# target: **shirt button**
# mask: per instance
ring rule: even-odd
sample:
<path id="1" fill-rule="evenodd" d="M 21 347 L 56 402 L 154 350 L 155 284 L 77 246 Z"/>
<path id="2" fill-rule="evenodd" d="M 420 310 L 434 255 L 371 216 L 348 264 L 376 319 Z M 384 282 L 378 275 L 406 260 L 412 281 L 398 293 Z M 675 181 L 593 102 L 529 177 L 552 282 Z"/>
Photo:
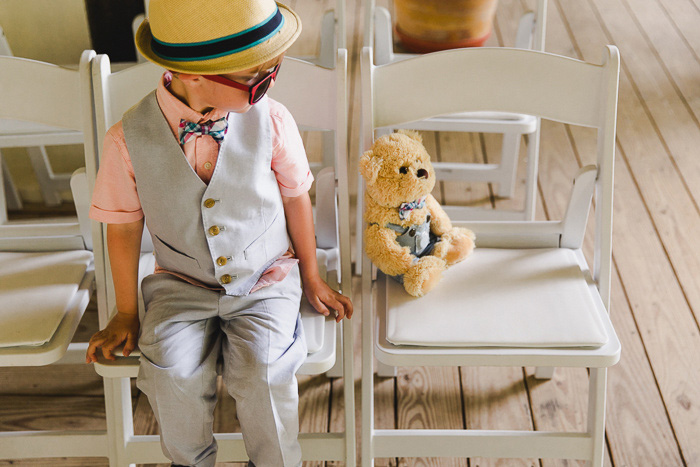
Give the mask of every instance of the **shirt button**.
<path id="1" fill-rule="evenodd" d="M 204 201 L 204 207 L 208 208 L 212 208 L 215 204 L 215 200 L 210 198 Z"/>
<path id="2" fill-rule="evenodd" d="M 215 236 L 219 234 L 220 232 L 220 230 L 218 226 L 213 226 L 209 228 L 208 231 L 211 236 Z"/>
<path id="3" fill-rule="evenodd" d="M 223 266 L 227 264 L 227 258 L 222 256 L 216 259 L 217 266 Z"/>
<path id="4" fill-rule="evenodd" d="M 212 168 L 212 164 L 211 162 L 207 162 L 204 164 L 204 168 L 208 170 Z"/>
<path id="5" fill-rule="evenodd" d="M 220 282 L 223 284 L 227 284 L 231 283 L 232 279 L 232 276 L 228 274 L 227 274 L 220 276 Z"/>

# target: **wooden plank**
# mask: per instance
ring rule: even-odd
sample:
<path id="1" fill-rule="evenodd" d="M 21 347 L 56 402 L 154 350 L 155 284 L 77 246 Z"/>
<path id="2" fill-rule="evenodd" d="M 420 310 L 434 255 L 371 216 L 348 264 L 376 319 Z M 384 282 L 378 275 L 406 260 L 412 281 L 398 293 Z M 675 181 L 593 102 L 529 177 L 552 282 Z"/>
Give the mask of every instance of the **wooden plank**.
<path id="1" fill-rule="evenodd" d="M 612 321 L 623 346 L 623 354 L 620 362 L 609 371 L 608 386 L 608 398 L 606 412 L 606 432 L 609 445 L 616 465 L 683 465 L 679 449 L 650 365 L 646 358 L 643 344 L 617 270 L 613 272 L 612 295 Z"/>
<path id="2" fill-rule="evenodd" d="M 686 79 L 682 79 L 681 86 L 686 90 L 687 100 L 678 95 L 678 87 L 671 81 L 663 65 L 659 63 L 657 53 L 651 49 L 637 26 L 620 0 L 596 3 L 594 12 L 605 18 L 607 41 L 618 41 L 627 58 L 623 63 L 622 71 L 630 81 L 635 94 L 642 104 L 642 109 L 651 121 L 653 132 L 659 135 L 659 153 L 641 145 L 634 149 L 628 146 L 627 151 L 636 156 L 630 159 L 633 172 L 642 189 L 647 204 L 676 271 L 678 278 L 693 309 L 700 310 L 700 278 L 697 273 L 700 268 L 700 246 L 695 240 L 694 232 L 700 231 L 700 217 L 697 202 L 700 198 L 700 168 L 697 163 L 697 149 L 700 145 L 700 129 L 696 115 L 689 112 L 688 104 L 700 97 L 699 91 L 691 91 Z M 680 56 L 676 60 L 687 58 L 689 62 L 685 65 L 689 72 L 700 74 L 700 65 L 689 54 Z M 620 120 L 620 134 L 627 130 L 626 125 L 631 122 Z M 666 24 L 655 24 L 656 28 L 671 27 Z M 659 19 L 666 17 L 661 12 L 657 12 Z M 652 27 L 646 19 L 645 26 Z M 684 225 L 684 229 L 678 229 L 678 225 Z"/>
<path id="3" fill-rule="evenodd" d="M 518 367 L 493 368 L 489 367 L 461 367 L 461 375 L 467 428 L 472 429 L 502 429 L 529 430 L 533 429 L 527 390 L 523 376 L 523 369 Z M 477 465 L 481 467 L 492 466 L 525 466 L 532 467 L 540 464 L 534 459 L 496 459 L 470 458 L 470 465 Z"/>
<path id="4" fill-rule="evenodd" d="M 397 420 L 399 429 L 420 429 L 424 428 L 439 429 L 457 429 L 464 428 L 459 369 L 454 367 L 413 367 L 409 368 L 399 368 L 397 379 Z M 459 458 L 399 458 L 399 466 L 468 466 L 467 460 Z"/>
<path id="5" fill-rule="evenodd" d="M 35 467 L 108 467 L 109 465 L 107 458 L 45 458 L 41 459 L 4 460 L 0 460 L 0 467 L 10 466 Z"/>
<path id="6" fill-rule="evenodd" d="M 105 415 L 104 398 L 98 397 L 77 395 L 56 397 L 26 396 L 7 395 L 2 397 L 0 404 L 0 431 L 21 431 L 66 429 L 87 430 L 104 430 L 106 426 L 105 421 Z"/>
<path id="7" fill-rule="evenodd" d="M 6 367 L 0 368 L 0 395 L 31 395 L 54 396 L 69 395 L 100 396 L 104 394 L 102 378 L 94 372 L 92 365 L 81 364 L 77 365 L 53 365 L 38 367 Z"/>
<path id="8" fill-rule="evenodd" d="M 641 100 L 640 91 L 642 85 L 652 87 L 661 83 L 638 77 L 623 65 L 620 84 L 620 103 L 618 119 L 618 138 L 621 154 L 630 168 L 634 183 L 641 192 L 646 206 L 639 207 L 637 213 L 630 212 L 630 200 L 625 200 L 624 207 L 617 196 L 615 215 L 615 244 L 617 264 L 640 329 L 646 349 L 686 462 L 691 464 L 700 460 L 699 448 L 696 441 L 700 436 L 700 414 L 691 408 L 700 402 L 699 339 L 697 325 L 688 302 L 691 297 L 688 287 L 680 287 L 678 280 L 690 280 L 688 274 L 697 270 L 688 266 L 698 246 L 688 244 L 693 241 L 686 232 L 691 232 L 698 219 L 675 169 L 667 157 L 657 156 L 666 153 L 655 124 Z M 583 31 L 576 27 L 578 21 L 586 17 L 601 18 L 605 21 L 615 21 L 614 35 L 624 37 L 632 32 L 616 22 L 630 19 L 609 18 L 614 13 L 598 4 L 594 12 L 590 4 L 562 2 L 584 60 L 595 60 L 591 48 L 600 50 L 601 41 L 612 41 L 612 37 L 604 35 L 613 30 L 610 25 L 605 29 Z M 648 63 L 647 67 L 658 69 L 658 64 Z M 670 94 L 669 102 L 676 98 Z M 605 12 L 604 19 L 599 12 Z"/>
<path id="9" fill-rule="evenodd" d="M 660 6 L 673 23 L 673 27 L 682 35 L 682 40 L 691 51 L 696 61 L 700 61 L 700 28 L 696 27 L 700 19 L 700 9 L 696 7 L 690 2 L 686 0 L 665 0 L 658 2 Z"/>

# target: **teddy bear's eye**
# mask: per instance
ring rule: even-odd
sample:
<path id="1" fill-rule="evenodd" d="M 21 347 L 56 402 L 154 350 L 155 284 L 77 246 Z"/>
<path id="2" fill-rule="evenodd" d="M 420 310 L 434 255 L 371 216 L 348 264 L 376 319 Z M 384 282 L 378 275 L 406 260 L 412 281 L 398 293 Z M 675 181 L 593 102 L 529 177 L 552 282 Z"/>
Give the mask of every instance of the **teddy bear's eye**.
<path id="1" fill-rule="evenodd" d="M 402 174 L 407 174 L 408 172 L 408 167 L 406 166 L 404 166 L 400 168 L 399 171 Z"/>

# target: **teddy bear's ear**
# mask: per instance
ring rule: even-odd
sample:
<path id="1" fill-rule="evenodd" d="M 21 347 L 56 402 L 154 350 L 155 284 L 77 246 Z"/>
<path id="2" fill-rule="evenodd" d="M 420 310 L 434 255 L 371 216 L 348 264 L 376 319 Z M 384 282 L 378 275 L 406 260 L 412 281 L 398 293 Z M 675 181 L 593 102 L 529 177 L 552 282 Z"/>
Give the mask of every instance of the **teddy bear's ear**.
<path id="1" fill-rule="evenodd" d="M 397 131 L 397 133 L 405 135 L 414 140 L 420 143 L 422 143 L 422 135 L 418 132 L 414 130 L 413 130 L 402 129 Z"/>
<path id="2" fill-rule="evenodd" d="M 376 179 L 381 168 L 381 162 L 379 157 L 373 157 L 374 153 L 370 150 L 364 153 L 360 159 L 359 164 L 359 168 L 360 172 L 364 178 L 366 183 L 370 185 L 374 183 Z"/>

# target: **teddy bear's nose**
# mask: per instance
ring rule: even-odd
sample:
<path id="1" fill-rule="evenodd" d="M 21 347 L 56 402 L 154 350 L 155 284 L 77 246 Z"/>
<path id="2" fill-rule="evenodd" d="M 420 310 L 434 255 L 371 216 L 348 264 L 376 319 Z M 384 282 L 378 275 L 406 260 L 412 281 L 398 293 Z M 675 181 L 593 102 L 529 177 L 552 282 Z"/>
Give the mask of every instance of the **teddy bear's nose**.
<path id="1" fill-rule="evenodd" d="M 420 178 L 428 178 L 428 171 L 425 169 L 419 169 L 416 173 L 417 177 Z"/>

